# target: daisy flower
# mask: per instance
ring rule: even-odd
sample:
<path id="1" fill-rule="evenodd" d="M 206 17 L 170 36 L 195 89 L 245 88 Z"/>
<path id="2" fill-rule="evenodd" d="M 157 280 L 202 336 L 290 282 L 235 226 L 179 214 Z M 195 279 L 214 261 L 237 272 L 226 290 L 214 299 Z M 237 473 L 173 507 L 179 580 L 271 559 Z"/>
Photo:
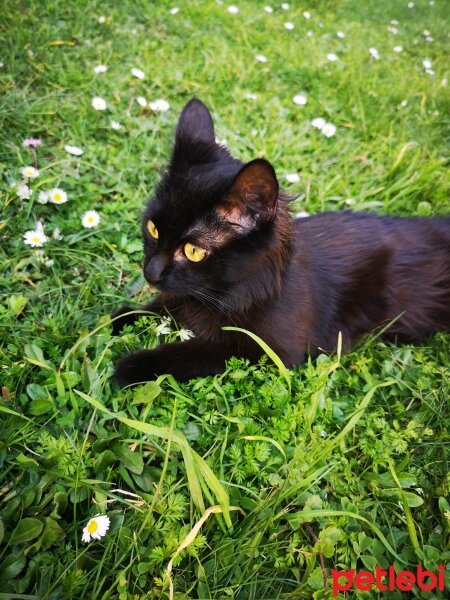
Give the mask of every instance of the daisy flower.
<path id="1" fill-rule="evenodd" d="M 336 35 L 337 35 L 338 38 L 343 39 L 345 38 L 345 33 L 341 31 L 337 31 Z"/>
<path id="2" fill-rule="evenodd" d="M 380 57 L 378 50 L 375 48 L 371 47 L 370 49 L 369 47 L 369 53 L 373 59 L 378 60 Z"/>
<path id="3" fill-rule="evenodd" d="M 110 125 L 112 129 L 116 130 L 120 130 L 122 127 L 122 125 L 117 121 L 111 121 Z"/>
<path id="4" fill-rule="evenodd" d="M 154 111 L 163 112 L 167 111 L 170 107 L 170 105 L 166 100 L 162 99 L 158 99 L 154 101 L 149 103 L 149 105 L 150 109 Z"/>
<path id="5" fill-rule="evenodd" d="M 398 34 L 398 29 L 396 27 L 389 25 L 388 27 L 387 25 L 387 30 L 391 33 L 395 35 Z"/>
<path id="6" fill-rule="evenodd" d="M 131 70 L 131 74 L 135 77 L 142 80 L 145 78 L 145 73 L 140 69 L 136 68 L 132 68 Z"/>
<path id="7" fill-rule="evenodd" d="M 82 222 L 83 227 L 88 228 L 94 228 L 98 226 L 100 222 L 100 217 L 99 213 L 94 210 L 89 210 L 83 215 L 81 220 Z"/>
<path id="8" fill-rule="evenodd" d="M 395 46 L 393 49 L 393 51 L 397 53 L 401 53 L 403 51 L 403 47 L 401 46 Z"/>
<path id="9" fill-rule="evenodd" d="M 106 72 L 108 68 L 106 65 L 100 64 L 93 68 L 94 73 L 99 74 L 104 73 Z"/>
<path id="10" fill-rule="evenodd" d="M 269 14 L 273 12 L 273 8 L 270 6 L 265 6 L 264 9 L 265 12 Z"/>
<path id="11" fill-rule="evenodd" d="M 48 192 L 48 198 L 49 202 L 56 204 L 62 204 L 68 201 L 68 197 L 66 192 L 59 188 L 54 188 Z"/>
<path id="12" fill-rule="evenodd" d="M 80 156 L 83 154 L 83 150 L 80 148 L 75 146 L 69 145 L 64 145 L 64 148 L 66 152 L 74 156 Z"/>
<path id="13" fill-rule="evenodd" d="M 26 138 L 23 142 L 23 146 L 26 147 L 31 147 L 35 148 L 41 146 L 42 144 L 42 140 L 39 138 L 35 138 L 29 137 L 31 138 Z"/>
<path id="14" fill-rule="evenodd" d="M 48 237 L 44 234 L 42 222 L 38 222 L 36 226 L 35 230 L 31 230 L 24 233 L 24 243 L 33 247 L 41 247 L 48 241 Z"/>
<path id="15" fill-rule="evenodd" d="M 41 204 L 47 204 L 49 199 L 49 193 L 46 191 L 40 191 L 38 197 L 37 201 Z"/>
<path id="16" fill-rule="evenodd" d="M 326 123 L 325 119 L 318 117 L 319 118 L 315 118 L 311 121 L 311 125 L 315 128 L 319 130 L 322 130 Z"/>
<path id="17" fill-rule="evenodd" d="M 293 102 L 297 105 L 306 105 L 307 101 L 307 97 L 306 94 L 302 93 L 298 94 L 293 97 Z"/>
<path id="18" fill-rule="evenodd" d="M 286 22 L 285 24 L 284 22 L 284 27 L 288 30 L 293 30 L 294 28 L 294 24 L 291 22 Z"/>
<path id="19" fill-rule="evenodd" d="M 300 180 L 300 178 L 298 174 L 296 173 L 291 173 L 285 175 L 286 180 L 290 183 L 298 183 Z"/>
<path id="20" fill-rule="evenodd" d="M 83 528 L 82 541 L 86 543 L 90 542 L 91 538 L 97 540 L 105 536 L 110 526 L 110 520 L 108 516 L 104 515 L 97 515 L 90 519 L 85 527 Z"/>
<path id="21" fill-rule="evenodd" d="M 35 168 L 32 166 L 26 166 L 21 169 L 21 174 L 23 178 L 28 179 L 34 179 L 39 176 L 39 171 Z"/>
<path id="22" fill-rule="evenodd" d="M 98 17 L 98 21 L 100 24 L 104 24 L 106 21 L 106 17 L 102 15 Z"/>
<path id="23" fill-rule="evenodd" d="M 414 2 L 408 2 L 407 7 L 410 9 L 414 8 L 415 5 Z"/>
<path id="24" fill-rule="evenodd" d="M 287 3 L 283 3 L 282 2 L 281 7 L 284 10 L 288 10 L 289 8 L 289 4 Z"/>
<path id="25" fill-rule="evenodd" d="M 157 326 L 155 331 L 157 336 L 168 334 L 170 333 L 170 326 L 169 328 L 170 322 L 170 318 L 166 317 L 162 319 L 161 323 Z"/>
<path id="26" fill-rule="evenodd" d="M 174 15 L 178 13 L 179 12 L 179 8 L 178 7 L 175 7 L 171 8 L 169 12 L 170 12 L 170 14 Z"/>
<path id="27" fill-rule="evenodd" d="M 143 107 L 143 108 L 147 106 L 147 101 L 144 97 L 140 96 L 139 95 L 136 99 L 136 100 L 139 105 L 139 106 Z"/>
<path id="28" fill-rule="evenodd" d="M 239 8 L 238 7 L 234 5 L 230 5 L 227 10 L 230 14 L 237 14 L 239 12 Z"/>
<path id="29" fill-rule="evenodd" d="M 100 111 L 104 110 L 107 108 L 107 104 L 105 100 L 103 98 L 99 97 L 94 97 L 92 100 L 91 104 L 94 109 Z"/>
<path id="30" fill-rule="evenodd" d="M 62 234 L 61 236 L 61 231 L 59 227 L 57 227 L 53 230 L 52 237 L 57 240 L 62 240 L 63 238 Z"/>
<path id="31" fill-rule="evenodd" d="M 328 61 L 333 62 L 337 61 L 339 60 L 338 56 L 334 53 L 328 53 L 327 56 Z"/>
<path id="32" fill-rule="evenodd" d="M 19 183 L 17 187 L 16 192 L 17 196 L 23 200 L 26 199 L 30 199 L 32 192 L 32 190 L 24 183 Z"/>
<path id="33" fill-rule="evenodd" d="M 347 206 L 351 206 L 355 205 L 355 200 L 352 198 L 346 198 L 348 199 L 344 199 L 346 200 L 344 201 Z"/>
<path id="34" fill-rule="evenodd" d="M 425 69 L 431 69 L 432 67 L 432 61 L 429 59 L 424 59 L 422 64 Z"/>
<path id="35" fill-rule="evenodd" d="M 309 20 L 311 17 L 311 13 L 307 11 L 304 11 L 303 13 L 303 17 L 307 20 Z"/>
<path id="36" fill-rule="evenodd" d="M 330 123 L 325 123 L 321 130 L 322 134 L 329 138 L 335 135 L 336 131 L 336 126 Z"/>
<path id="37" fill-rule="evenodd" d="M 191 338 L 195 336 L 194 335 L 192 331 L 187 329 L 180 329 L 178 333 L 181 341 L 186 341 Z"/>
<path id="38" fill-rule="evenodd" d="M 261 54 L 257 54 L 255 57 L 255 58 L 258 62 L 265 63 L 268 61 L 267 57 Z"/>
<path id="39" fill-rule="evenodd" d="M 250 92 L 248 92 L 244 94 L 244 96 L 245 98 L 251 100 L 257 100 L 257 94 Z"/>

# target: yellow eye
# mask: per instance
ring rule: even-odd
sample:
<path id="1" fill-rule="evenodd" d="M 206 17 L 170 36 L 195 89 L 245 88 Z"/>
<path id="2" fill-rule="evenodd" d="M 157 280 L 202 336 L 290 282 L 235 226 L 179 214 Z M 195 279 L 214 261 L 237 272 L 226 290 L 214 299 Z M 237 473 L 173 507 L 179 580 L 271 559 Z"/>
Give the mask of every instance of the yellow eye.
<path id="1" fill-rule="evenodd" d="M 184 247 L 184 251 L 185 255 L 190 261 L 195 262 L 200 262 L 206 257 L 207 253 L 203 248 L 194 245 L 190 243 L 186 243 Z"/>
<path id="2" fill-rule="evenodd" d="M 147 229 L 151 237 L 156 240 L 158 239 L 159 235 L 158 231 L 153 221 L 152 220 L 148 220 L 147 223 Z"/>

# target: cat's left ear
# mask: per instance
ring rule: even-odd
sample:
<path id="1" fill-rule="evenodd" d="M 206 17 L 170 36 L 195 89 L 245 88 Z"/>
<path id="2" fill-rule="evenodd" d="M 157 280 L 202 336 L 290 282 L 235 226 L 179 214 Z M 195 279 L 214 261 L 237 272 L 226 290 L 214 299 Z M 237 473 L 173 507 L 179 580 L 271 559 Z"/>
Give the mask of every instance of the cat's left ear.
<path id="1" fill-rule="evenodd" d="M 255 159 L 243 167 L 234 180 L 223 204 L 219 207 L 218 211 L 221 217 L 233 224 L 248 230 L 260 224 L 268 223 L 274 219 L 276 213 L 279 184 L 273 167 L 266 159 Z"/>

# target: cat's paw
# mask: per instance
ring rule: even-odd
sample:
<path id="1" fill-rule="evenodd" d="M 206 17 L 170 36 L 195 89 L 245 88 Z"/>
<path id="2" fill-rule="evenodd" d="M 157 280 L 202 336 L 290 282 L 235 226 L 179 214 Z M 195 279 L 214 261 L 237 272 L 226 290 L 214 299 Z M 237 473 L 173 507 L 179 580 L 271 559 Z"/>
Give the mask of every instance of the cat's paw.
<path id="1" fill-rule="evenodd" d="M 154 379 L 155 375 L 154 370 L 152 367 L 152 352 L 149 350 L 141 350 L 122 358 L 117 362 L 114 374 L 112 379 L 121 387 L 123 387 L 148 381 Z"/>
<path id="2" fill-rule="evenodd" d="M 111 321 L 112 335 L 118 335 L 125 326 L 133 323 L 136 319 L 136 314 L 127 314 L 134 310 L 131 306 L 126 305 L 114 311 L 111 315 L 112 323 Z"/>

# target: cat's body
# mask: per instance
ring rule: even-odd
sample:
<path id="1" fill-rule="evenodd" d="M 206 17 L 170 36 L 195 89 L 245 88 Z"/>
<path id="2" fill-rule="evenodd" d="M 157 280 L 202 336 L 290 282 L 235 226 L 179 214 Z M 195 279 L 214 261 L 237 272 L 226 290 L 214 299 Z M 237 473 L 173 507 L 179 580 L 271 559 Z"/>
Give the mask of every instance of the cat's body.
<path id="1" fill-rule="evenodd" d="M 386 334 L 401 340 L 417 341 L 438 330 L 450 331 L 450 217 L 427 219 L 391 217 L 349 212 L 329 213 L 293 220 L 290 215 L 288 198 L 280 192 L 274 171 L 267 161 L 257 159 L 246 165 L 232 158 L 225 149 L 215 143 L 212 120 L 205 106 L 195 99 L 185 107 L 178 125 L 174 153 L 168 170 L 144 214 L 143 225 L 146 279 L 161 290 L 157 298 L 144 308 L 152 312 L 169 311 L 177 322 L 195 333 L 196 338 L 182 343 L 161 345 L 152 350 L 142 350 L 119 361 L 115 379 L 122 385 L 153 379 L 156 374 L 169 373 L 182 380 L 223 371 L 226 359 L 234 355 L 256 361 L 262 353 L 259 346 L 244 334 L 221 330 L 226 325 L 241 327 L 258 335 L 290 366 L 302 363 L 306 355 L 335 349 L 341 331 L 345 349 L 360 335 L 392 323 Z M 116 320 L 113 326 L 116 331 L 135 317 L 125 316 Z M 119 314 L 131 310 L 126 306 Z"/>

